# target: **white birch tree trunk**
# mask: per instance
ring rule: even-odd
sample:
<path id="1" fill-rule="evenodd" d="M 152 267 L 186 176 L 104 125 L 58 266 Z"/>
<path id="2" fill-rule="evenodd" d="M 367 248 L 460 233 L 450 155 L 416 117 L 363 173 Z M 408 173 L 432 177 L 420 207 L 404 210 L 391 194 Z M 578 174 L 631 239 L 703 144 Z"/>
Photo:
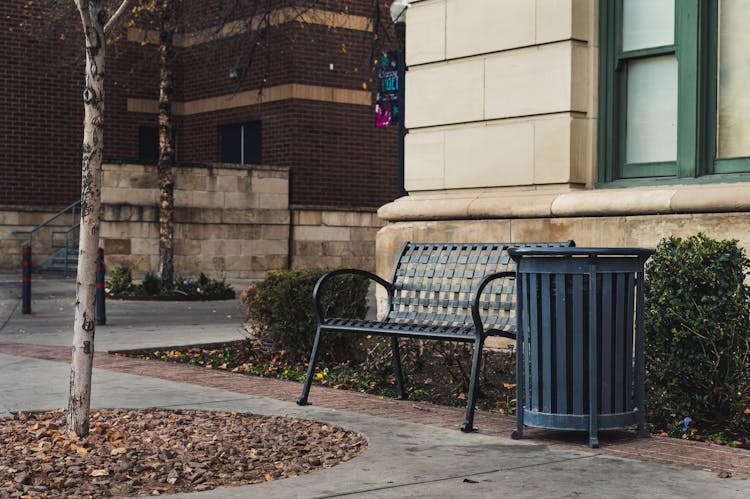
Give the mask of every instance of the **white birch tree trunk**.
<path id="1" fill-rule="evenodd" d="M 105 29 L 106 13 L 104 9 L 105 0 L 74 0 L 81 16 L 86 45 L 85 56 L 85 85 L 83 96 L 85 114 L 84 125 L 82 168 L 81 217 L 76 292 L 74 332 L 66 431 L 83 437 L 89 433 L 89 418 L 94 347 L 95 321 L 95 292 L 96 260 L 100 229 L 100 213 L 103 141 L 105 54 Z"/>

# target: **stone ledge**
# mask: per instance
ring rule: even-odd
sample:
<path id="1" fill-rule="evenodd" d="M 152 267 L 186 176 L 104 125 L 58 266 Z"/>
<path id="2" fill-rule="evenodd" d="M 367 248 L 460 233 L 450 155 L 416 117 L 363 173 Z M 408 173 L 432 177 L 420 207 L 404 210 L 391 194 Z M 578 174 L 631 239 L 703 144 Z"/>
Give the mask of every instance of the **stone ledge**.
<path id="1" fill-rule="evenodd" d="M 584 190 L 553 191 L 547 190 L 512 191 L 508 190 L 448 192 L 444 191 L 419 193 L 400 198 L 381 207 L 378 211 L 378 216 L 385 221 L 487 219 L 575 217 L 586 216 L 604 216 L 734 212 L 750 211 L 750 183 L 723 184 Z"/>

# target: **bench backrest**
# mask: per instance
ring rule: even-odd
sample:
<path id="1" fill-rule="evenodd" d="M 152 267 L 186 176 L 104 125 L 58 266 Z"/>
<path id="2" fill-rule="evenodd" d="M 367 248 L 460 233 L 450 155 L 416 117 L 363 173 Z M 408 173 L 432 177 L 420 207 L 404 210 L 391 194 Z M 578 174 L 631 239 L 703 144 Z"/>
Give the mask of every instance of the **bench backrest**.
<path id="1" fill-rule="evenodd" d="M 485 276 L 498 272 L 515 270 L 515 265 L 507 251 L 510 247 L 533 247 L 542 248 L 575 246 L 573 241 L 548 243 L 405 243 L 394 266 L 392 281 L 395 289 L 391 306 L 385 319 L 390 321 L 449 326 L 472 325 L 471 309 L 474 298 L 473 291 Z M 498 279 L 486 288 L 482 295 L 481 314 L 486 329 L 510 330 L 515 328 L 515 288 L 513 279 Z"/>

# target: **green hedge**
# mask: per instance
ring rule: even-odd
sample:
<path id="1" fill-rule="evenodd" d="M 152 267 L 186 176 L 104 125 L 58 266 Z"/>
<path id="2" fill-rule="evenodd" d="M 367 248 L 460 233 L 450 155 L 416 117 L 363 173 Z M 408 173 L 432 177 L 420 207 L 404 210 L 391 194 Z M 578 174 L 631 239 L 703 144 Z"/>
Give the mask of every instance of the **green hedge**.
<path id="1" fill-rule="evenodd" d="M 317 325 L 312 297 L 313 289 L 318 279 L 331 269 L 318 268 L 271 272 L 265 280 L 251 286 L 242 293 L 241 297 L 247 308 L 248 321 L 257 334 L 268 337 L 289 360 L 300 362 L 307 360 L 311 351 Z M 359 275 L 339 275 L 328 281 L 323 291 L 322 302 L 326 316 L 364 318 L 367 312 L 366 300 L 369 280 Z M 359 344 L 361 340 L 357 335 L 326 333 L 320 351 L 323 357 L 336 362 L 357 361 L 363 356 Z"/>
<path id="2" fill-rule="evenodd" d="M 749 364 L 750 352 L 750 320 L 749 291 L 744 282 L 750 262 L 735 240 L 716 241 L 701 234 L 683 240 L 675 237 L 662 240 L 647 266 L 645 283 L 646 303 L 645 315 L 648 407 L 651 422 L 661 428 L 668 428 L 686 417 L 692 420 L 695 430 L 704 435 L 727 431 L 737 435 L 748 435 L 750 415 L 744 413 L 750 402 Z"/>

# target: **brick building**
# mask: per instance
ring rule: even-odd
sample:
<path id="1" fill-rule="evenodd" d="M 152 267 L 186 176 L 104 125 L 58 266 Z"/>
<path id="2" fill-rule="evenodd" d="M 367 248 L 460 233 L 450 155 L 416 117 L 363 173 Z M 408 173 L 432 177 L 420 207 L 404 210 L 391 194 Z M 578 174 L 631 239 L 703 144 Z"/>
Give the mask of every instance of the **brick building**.
<path id="1" fill-rule="evenodd" d="M 376 127 L 372 101 L 372 55 L 389 41 L 382 2 L 373 0 L 320 1 L 302 14 L 280 7 L 272 13 L 272 23 L 259 38 L 250 37 L 239 20 L 226 22 L 224 28 L 191 22 L 175 37 L 175 135 L 177 168 L 187 168 L 176 184 L 177 234 L 176 263 L 178 271 L 191 272 L 206 264 L 207 252 L 224 257 L 218 268 L 238 277 L 260 277 L 267 269 L 290 265 L 329 265 L 356 264 L 374 268 L 374 233 L 381 225 L 374 210 L 397 196 L 397 130 Z M 79 198 L 83 107 L 81 99 L 83 76 L 80 27 L 71 6 L 69 22 L 55 27 L 34 26 L 21 2 L 8 2 L 0 10 L 3 27 L 0 31 L 0 100 L 3 111 L 0 121 L 0 203 L 1 268 L 14 268 L 22 239 L 12 232 L 27 229 Z M 154 33 L 132 28 L 121 32 L 118 40 L 108 47 L 107 58 L 103 243 L 115 263 L 129 264 L 142 271 L 155 270 L 156 184 L 152 165 L 156 158 L 158 73 Z M 251 183 L 258 174 L 236 164 L 271 166 L 260 171 L 273 172 L 275 202 L 262 207 Z M 230 227 L 218 234 L 207 226 L 225 223 L 227 210 L 233 210 L 234 221 L 253 228 L 244 232 Z M 260 255 L 243 248 L 243 239 L 258 239 L 260 233 L 269 234 Z M 35 254 L 49 253 L 40 237 Z M 193 245 L 195 240 L 211 241 L 211 245 Z M 267 222 L 273 227 L 264 230 L 259 224 Z M 217 178 L 241 178 L 232 182 Z M 262 253 L 273 246 L 272 255 Z"/>

